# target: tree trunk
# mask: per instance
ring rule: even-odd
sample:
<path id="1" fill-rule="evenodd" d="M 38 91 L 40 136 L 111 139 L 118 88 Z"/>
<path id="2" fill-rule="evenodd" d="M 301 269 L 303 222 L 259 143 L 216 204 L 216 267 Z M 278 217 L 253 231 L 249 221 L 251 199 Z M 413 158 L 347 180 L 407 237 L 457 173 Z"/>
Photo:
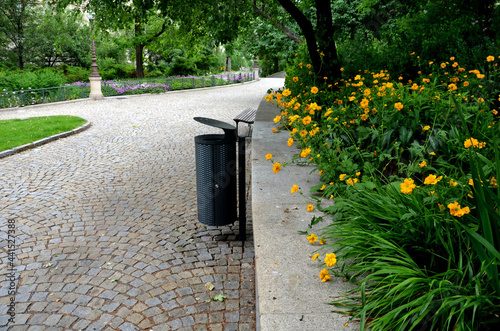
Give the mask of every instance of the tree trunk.
<path id="1" fill-rule="evenodd" d="M 315 69 L 319 78 L 327 77 L 328 82 L 333 83 L 341 77 L 340 63 L 337 52 L 335 42 L 333 38 L 333 25 L 330 1 L 326 0 L 315 0 L 316 4 L 317 18 L 316 36 L 318 41 L 318 47 L 321 58 L 321 66 L 319 70 Z"/>
<path id="2" fill-rule="evenodd" d="M 143 51 L 145 44 L 143 43 L 138 43 L 136 46 L 136 78 L 144 78 L 143 59 Z M 135 29 L 135 36 L 136 38 L 140 36 L 141 32 L 141 27 L 140 23 L 139 18 L 140 17 L 136 16 Z"/>
<path id="3" fill-rule="evenodd" d="M 144 78 L 143 59 L 143 53 L 144 45 L 143 43 L 136 45 L 136 77 L 139 78 Z"/>
<path id="4" fill-rule="evenodd" d="M 282 6 L 292 17 L 297 23 L 301 29 L 304 35 L 314 71 L 318 79 L 322 80 L 325 76 L 329 82 L 337 81 L 341 76 L 340 65 L 336 50 L 335 42 L 332 38 L 333 33 L 333 29 L 330 0 L 315 0 L 316 5 L 317 19 L 318 24 L 316 32 L 311 22 L 295 5 L 291 0 L 277 0 Z"/>
<path id="5" fill-rule="evenodd" d="M 18 56 L 19 66 L 20 70 L 24 70 L 24 66 L 23 51 L 22 46 L 20 45 L 17 50 Z"/>

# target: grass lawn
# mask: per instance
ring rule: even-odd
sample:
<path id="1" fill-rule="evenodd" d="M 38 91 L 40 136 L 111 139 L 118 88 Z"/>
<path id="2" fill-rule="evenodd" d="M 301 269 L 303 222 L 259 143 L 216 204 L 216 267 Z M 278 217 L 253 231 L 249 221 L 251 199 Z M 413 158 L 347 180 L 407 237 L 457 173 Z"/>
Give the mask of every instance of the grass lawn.
<path id="1" fill-rule="evenodd" d="M 22 120 L 18 119 L 0 120 L 0 151 L 6 150 L 29 143 L 57 134 L 72 130 L 85 124 L 88 120 L 74 116 L 64 116 L 52 116 L 34 117 Z"/>

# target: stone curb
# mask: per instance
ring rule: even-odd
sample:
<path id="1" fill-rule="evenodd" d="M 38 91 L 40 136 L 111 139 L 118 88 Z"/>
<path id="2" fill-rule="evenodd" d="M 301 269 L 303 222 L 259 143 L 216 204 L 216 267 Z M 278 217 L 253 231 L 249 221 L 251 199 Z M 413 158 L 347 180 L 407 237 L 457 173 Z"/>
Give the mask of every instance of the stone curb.
<path id="1" fill-rule="evenodd" d="M 259 106 L 254 124 L 252 140 L 252 215 L 255 251 L 255 271 L 257 314 L 257 331 L 319 330 L 349 331 L 359 329 L 359 324 L 349 322 L 349 317 L 331 311 L 336 309 L 327 303 L 333 301 L 332 297 L 347 291 L 350 285 L 334 275 L 328 283 L 322 283 L 318 275 L 322 268 L 321 263 L 326 251 L 321 251 L 319 245 L 312 245 L 297 231 L 305 231 L 313 216 L 322 216 L 315 208 L 311 213 L 305 209 L 308 204 L 317 205 L 310 198 L 310 188 L 321 183 L 314 166 L 308 166 L 289 164 L 276 174 L 272 170 L 272 162 L 289 163 L 293 155 L 301 152 L 299 148 L 287 146 L 288 130 L 272 134 L 272 129 L 276 127 L 272 119 L 281 111 L 264 99 Z M 290 187 L 296 183 L 303 194 L 291 194 Z M 327 224 L 319 223 L 312 228 L 311 232 L 316 232 Z M 317 251 L 322 255 L 317 261 L 312 261 L 311 256 Z M 269 152 L 273 155 L 272 161 L 264 159 Z M 323 207 L 332 201 L 329 200 L 321 203 Z"/>
<path id="2" fill-rule="evenodd" d="M 58 102 L 37 104 L 33 105 L 27 105 L 23 107 L 0 108 L 0 112 L 7 111 L 16 111 L 22 109 L 26 109 L 44 106 L 48 104 L 55 105 L 60 105 L 73 103 L 92 100 L 89 98 L 81 98 L 83 99 L 78 99 L 62 101 Z M 228 85 L 212 86 L 194 89 L 189 89 L 170 91 L 164 93 L 181 93 L 196 90 L 203 90 L 220 88 L 250 84 L 261 80 L 258 77 L 258 79 L 247 82 L 232 84 Z M 112 99 L 124 99 L 132 97 L 144 96 L 151 95 L 155 95 L 150 93 L 143 93 L 145 94 L 115 96 L 105 97 L 101 100 Z"/>
<path id="3" fill-rule="evenodd" d="M 87 123 L 75 129 L 65 132 L 48 137 L 35 141 L 35 142 L 16 147 L 11 149 L 0 152 L 0 159 L 8 156 L 12 155 L 46 144 L 62 138 L 66 137 L 85 131 L 91 127 L 91 122 L 87 122 Z"/>

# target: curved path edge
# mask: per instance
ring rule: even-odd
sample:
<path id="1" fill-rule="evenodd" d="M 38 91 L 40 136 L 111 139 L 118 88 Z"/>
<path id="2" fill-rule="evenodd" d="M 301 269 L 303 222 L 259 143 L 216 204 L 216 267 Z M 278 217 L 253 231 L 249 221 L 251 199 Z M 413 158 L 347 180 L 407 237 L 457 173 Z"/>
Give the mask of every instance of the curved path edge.
<path id="1" fill-rule="evenodd" d="M 300 149 L 287 147 L 288 131 L 272 133 L 274 126 L 273 118 L 280 114 L 280 110 L 264 99 L 259 105 L 253 130 L 252 143 L 252 217 L 254 237 L 256 274 L 257 330 L 267 331 L 308 330 L 359 330 L 359 323 L 349 323 L 349 317 L 333 312 L 334 307 L 328 304 L 334 297 L 348 290 L 348 284 L 336 276 L 326 283 L 322 283 L 319 277 L 319 271 L 323 268 L 318 261 L 312 261 L 311 256 L 321 247 L 309 244 L 305 235 L 301 235 L 297 232 L 306 230 L 312 217 L 323 215 L 315 209 L 312 213 L 306 211 L 307 204 L 316 204 L 309 199 L 311 187 L 320 184 L 319 176 L 314 166 L 301 166 L 294 164 L 287 165 L 275 175 L 272 170 L 272 162 L 265 159 L 265 155 L 269 153 L 273 155 L 273 162 L 290 162 L 292 155 L 300 153 Z M 290 188 L 296 183 L 304 194 L 291 194 Z M 320 223 L 313 227 L 313 232 L 326 225 Z M 325 251 L 318 251 L 324 258 Z"/>
<path id="2" fill-rule="evenodd" d="M 92 122 L 88 122 L 83 125 L 77 128 L 61 133 L 41 139 L 34 142 L 30 143 L 7 150 L 0 152 L 0 159 L 8 156 L 12 155 L 46 144 L 62 138 L 70 136 L 84 131 L 88 129 L 92 126 Z"/>

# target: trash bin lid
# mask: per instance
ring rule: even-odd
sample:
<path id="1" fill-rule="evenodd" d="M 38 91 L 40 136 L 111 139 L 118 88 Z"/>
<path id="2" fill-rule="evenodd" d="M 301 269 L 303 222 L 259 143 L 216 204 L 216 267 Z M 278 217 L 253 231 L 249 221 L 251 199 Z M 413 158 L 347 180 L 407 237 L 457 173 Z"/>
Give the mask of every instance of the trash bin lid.
<path id="1" fill-rule="evenodd" d="M 198 122 L 207 125 L 225 130 L 236 130 L 235 126 L 228 123 L 213 119 L 202 117 L 194 117 L 193 119 Z"/>

